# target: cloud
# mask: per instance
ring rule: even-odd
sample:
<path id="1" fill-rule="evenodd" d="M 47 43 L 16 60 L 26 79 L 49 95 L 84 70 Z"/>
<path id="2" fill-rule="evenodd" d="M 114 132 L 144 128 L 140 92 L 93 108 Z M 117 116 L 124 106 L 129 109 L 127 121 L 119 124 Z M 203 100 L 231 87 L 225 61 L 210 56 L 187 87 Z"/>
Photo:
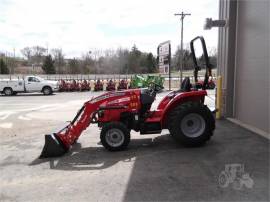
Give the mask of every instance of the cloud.
<path id="1" fill-rule="evenodd" d="M 193 13 L 185 19 L 185 30 L 184 41 L 186 43 L 194 37 L 198 35 L 204 35 L 209 46 L 216 46 L 217 42 L 217 30 L 203 31 L 203 21 L 207 17 L 218 18 L 218 0 L 206 0 L 202 1 L 192 0 L 170 0 L 166 1 L 144 0 L 129 1 L 125 0 L 56 0 L 0 0 L 0 9 L 2 14 L 0 17 L 0 49 L 9 50 L 15 48 L 19 50 L 26 46 L 37 45 L 49 45 L 49 48 L 60 47 L 65 51 L 67 56 L 79 56 L 90 49 L 99 48 L 105 49 L 110 48 L 124 47 L 129 48 L 135 43 L 142 50 L 147 51 L 156 52 L 156 48 L 159 43 L 166 40 L 171 40 L 174 51 L 180 42 L 180 20 L 173 14 L 182 10 Z"/>

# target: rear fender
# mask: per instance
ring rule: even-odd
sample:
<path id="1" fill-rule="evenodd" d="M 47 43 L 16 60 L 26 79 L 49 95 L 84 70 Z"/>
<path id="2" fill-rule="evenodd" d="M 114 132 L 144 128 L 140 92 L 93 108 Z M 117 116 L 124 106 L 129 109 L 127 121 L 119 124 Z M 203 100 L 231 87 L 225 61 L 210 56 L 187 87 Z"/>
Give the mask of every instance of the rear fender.
<path id="1" fill-rule="evenodd" d="M 166 106 L 163 111 L 161 118 L 161 125 L 163 129 L 166 128 L 167 128 L 167 117 L 171 111 L 172 110 L 177 106 L 190 101 L 195 102 L 199 102 L 203 103 L 204 101 L 204 99 L 207 94 L 208 93 L 204 90 L 199 90 L 201 91 L 194 91 L 181 93 L 172 98 L 170 101 Z"/>

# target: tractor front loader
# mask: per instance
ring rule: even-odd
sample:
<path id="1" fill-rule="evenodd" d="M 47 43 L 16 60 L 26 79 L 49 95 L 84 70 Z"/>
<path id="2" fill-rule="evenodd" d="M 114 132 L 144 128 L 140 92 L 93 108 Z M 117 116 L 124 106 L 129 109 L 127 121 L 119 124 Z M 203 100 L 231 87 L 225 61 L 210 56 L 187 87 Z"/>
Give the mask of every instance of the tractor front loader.
<path id="1" fill-rule="evenodd" d="M 156 94 L 156 90 L 163 87 L 153 82 L 147 89 L 133 89 L 121 91 L 109 92 L 85 102 L 82 108 L 78 112 L 74 119 L 68 125 L 58 132 L 45 136 L 45 145 L 39 158 L 53 157 L 60 156 L 67 152 L 76 141 L 85 129 L 92 123 L 96 123 L 101 128 L 100 139 L 103 146 L 110 151 L 118 151 L 126 149 L 130 141 L 130 131 L 134 130 L 143 134 L 156 134 L 161 133 L 162 129 L 169 129 L 170 133 L 175 140 L 187 146 L 200 146 L 207 142 L 211 137 L 215 128 L 215 119 L 208 107 L 204 103 L 205 97 L 207 93 L 205 89 L 199 90 L 192 86 L 187 76 L 182 83 L 180 90 L 171 92 L 161 100 L 156 110 L 150 111 L 151 106 L 155 99 Z M 200 39 L 202 46 L 205 47 L 205 43 L 202 37 L 196 37 L 191 43 L 192 47 L 195 40 Z M 209 61 L 206 48 L 203 48 L 205 60 Z M 208 82 L 208 74 L 206 74 L 204 82 Z M 206 69 L 211 68 L 207 62 Z M 196 80 L 197 71 L 194 75 Z M 195 70 L 199 68 L 195 65 Z M 194 48 L 190 50 L 194 51 Z"/>

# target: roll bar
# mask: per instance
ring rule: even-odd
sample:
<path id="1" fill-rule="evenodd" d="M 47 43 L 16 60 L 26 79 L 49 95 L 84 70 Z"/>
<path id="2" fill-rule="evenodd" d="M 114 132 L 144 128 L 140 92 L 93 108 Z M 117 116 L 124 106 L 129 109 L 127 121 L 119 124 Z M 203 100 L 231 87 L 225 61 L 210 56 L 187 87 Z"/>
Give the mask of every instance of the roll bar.
<path id="1" fill-rule="evenodd" d="M 202 88 L 205 90 L 208 84 L 209 76 L 212 76 L 212 64 L 211 66 L 210 62 L 206 46 L 204 38 L 202 36 L 198 36 L 191 40 L 190 45 L 191 52 L 194 65 L 194 74 L 195 82 L 198 82 L 198 71 L 202 69 L 201 68 L 198 64 L 196 56 L 194 47 L 194 43 L 196 40 L 200 40 L 201 42 L 202 47 L 203 51 L 203 56 L 205 61 L 206 71 L 203 86 Z"/>

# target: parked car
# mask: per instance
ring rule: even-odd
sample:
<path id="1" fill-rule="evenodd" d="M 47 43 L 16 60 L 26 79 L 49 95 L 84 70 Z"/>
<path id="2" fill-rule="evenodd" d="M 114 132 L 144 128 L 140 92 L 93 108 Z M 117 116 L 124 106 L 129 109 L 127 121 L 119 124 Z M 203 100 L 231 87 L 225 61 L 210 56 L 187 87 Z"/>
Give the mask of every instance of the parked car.
<path id="1" fill-rule="evenodd" d="M 36 76 L 27 76 L 21 79 L 1 79 L 0 82 L 0 92 L 6 96 L 15 95 L 18 93 L 37 92 L 41 92 L 45 95 L 51 95 L 54 91 L 58 91 L 59 87 L 58 82 L 56 81 L 46 80 L 40 77 Z"/>

